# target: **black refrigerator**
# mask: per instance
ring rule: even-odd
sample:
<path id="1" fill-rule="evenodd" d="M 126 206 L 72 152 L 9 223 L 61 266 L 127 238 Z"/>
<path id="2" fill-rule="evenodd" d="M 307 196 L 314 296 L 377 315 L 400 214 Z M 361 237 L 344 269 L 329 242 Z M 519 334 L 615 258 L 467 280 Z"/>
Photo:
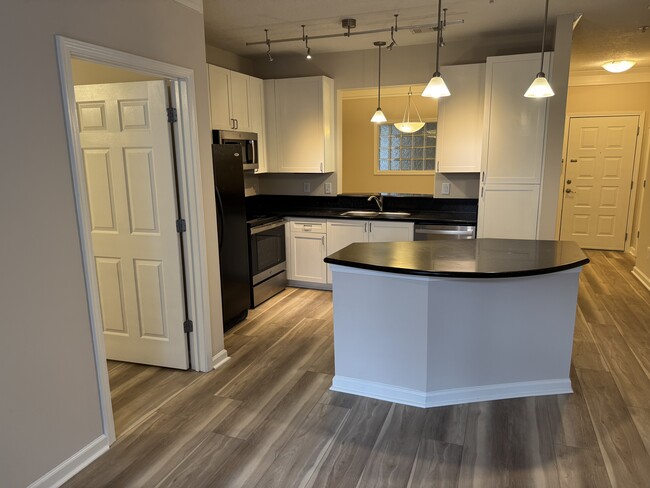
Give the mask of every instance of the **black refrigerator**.
<path id="1" fill-rule="evenodd" d="M 241 146 L 229 144 L 213 144 L 212 149 L 217 211 L 217 223 L 220 263 L 221 285 L 224 330 L 228 330 L 247 316 L 250 300 L 250 284 L 248 254 L 248 232 L 246 218 L 243 168 L 241 155 Z"/>

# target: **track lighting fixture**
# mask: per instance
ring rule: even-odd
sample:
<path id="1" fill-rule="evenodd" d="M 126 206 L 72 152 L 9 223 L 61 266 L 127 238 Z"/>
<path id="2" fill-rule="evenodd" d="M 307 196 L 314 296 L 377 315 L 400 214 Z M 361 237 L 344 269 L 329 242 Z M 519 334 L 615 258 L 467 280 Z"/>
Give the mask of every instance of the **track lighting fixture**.
<path id="1" fill-rule="evenodd" d="M 398 14 L 394 14 L 395 20 L 395 25 L 391 27 L 390 33 L 391 41 L 391 42 L 387 47 L 388 50 L 392 50 L 392 48 L 398 46 L 394 38 L 394 33 L 397 32 L 398 26 L 397 27 L 397 22 Z"/>
<path id="2" fill-rule="evenodd" d="M 378 49 L 378 106 L 376 111 L 372 117 L 370 122 L 377 123 L 383 123 L 387 121 L 387 120 L 380 106 L 381 96 L 380 98 L 381 84 L 381 48 L 387 44 L 383 41 L 377 41 L 373 43 Z"/>
<path id="3" fill-rule="evenodd" d="M 268 29 L 264 29 L 265 31 L 265 35 L 266 39 L 265 42 L 267 46 L 267 50 L 266 54 L 268 58 L 268 61 L 271 62 L 273 61 L 273 58 L 271 54 L 271 42 L 268 36 Z"/>
<path id="4" fill-rule="evenodd" d="M 422 97 L 438 98 L 450 96 L 450 92 L 443 79 L 439 70 L 439 60 L 440 48 L 442 44 L 442 31 L 444 25 L 441 18 L 441 0 L 438 0 L 438 18 L 437 29 L 436 56 L 436 66 L 434 74 L 422 93 Z"/>
<path id="5" fill-rule="evenodd" d="M 302 25 L 303 40 L 304 40 L 307 53 L 306 56 L 307 61 L 312 59 L 311 52 L 310 48 L 308 43 L 309 39 L 307 35 L 305 35 L 305 25 Z"/>
<path id="6" fill-rule="evenodd" d="M 525 93 L 524 96 L 528 98 L 545 98 L 554 96 L 554 92 L 551 87 L 547 79 L 543 70 L 544 68 L 544 48 L 545 42 L 549 0 L 546 0 L 542 42 L 540 70 L 528 89 Z"/>

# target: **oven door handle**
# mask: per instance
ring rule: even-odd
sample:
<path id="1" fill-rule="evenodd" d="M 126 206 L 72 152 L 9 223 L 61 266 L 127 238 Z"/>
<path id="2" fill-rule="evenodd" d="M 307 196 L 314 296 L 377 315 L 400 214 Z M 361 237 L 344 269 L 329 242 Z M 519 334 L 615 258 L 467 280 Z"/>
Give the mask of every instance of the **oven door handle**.
<path id="1" fill-rule="evenodd" d="M 280 222 L 275 222 L 265 225 L 255 226 L 257 227 L 252 227 L 250 231 L 251 235 L 255 235 L 255 234 L 273 229 L 284 225 L 284 221 L 278 221 Z"/>

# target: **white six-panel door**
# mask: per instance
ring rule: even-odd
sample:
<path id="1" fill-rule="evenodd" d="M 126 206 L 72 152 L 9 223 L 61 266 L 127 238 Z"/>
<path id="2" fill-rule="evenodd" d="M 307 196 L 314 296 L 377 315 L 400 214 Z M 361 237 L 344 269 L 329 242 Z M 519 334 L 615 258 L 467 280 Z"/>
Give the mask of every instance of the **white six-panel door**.
<path id="1" fill-rule="evenodd" d="M 91 229 L 107 358 L 111 359 L 185 369 L 188 365 L 186 339 L 183 331 L 184 311 L 181 259 L 176 223 L 175 181 L 170 136 L 166 113 L 167 104 L 166 87 L 163 81 L 76 86 L 75 91 L 91 218 Z"/>
<path id="2" fill-rule="evenodd" d="M 615 250 L 624 250 L 625 244 L 630 197 L 639 120 L 638 116 L 598 117 L 571 118 L 569 129 L 568 146 L 562 210 L 561 239 L 575 241 L 584 248 Z"/>

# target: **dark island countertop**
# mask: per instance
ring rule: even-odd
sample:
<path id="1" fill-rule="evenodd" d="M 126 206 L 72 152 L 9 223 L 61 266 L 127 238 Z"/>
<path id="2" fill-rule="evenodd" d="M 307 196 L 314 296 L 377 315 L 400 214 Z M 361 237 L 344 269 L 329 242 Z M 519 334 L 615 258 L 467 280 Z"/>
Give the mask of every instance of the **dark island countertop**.
<path id="1" fill-rule="evenodd" d="M 578 267 L 587 264 L 589 260 L 575 242 L 569 241 L 516 240 L 506 239 L 472 239 L 470 240 L 447 240 L 380 243 L 358 243 L 352 244 L 325 258 L 325 263 L 378 271 L 414 275 L 437 277 L 468 278 L 497 278 L 531 276 L 556 272 Z"/>

